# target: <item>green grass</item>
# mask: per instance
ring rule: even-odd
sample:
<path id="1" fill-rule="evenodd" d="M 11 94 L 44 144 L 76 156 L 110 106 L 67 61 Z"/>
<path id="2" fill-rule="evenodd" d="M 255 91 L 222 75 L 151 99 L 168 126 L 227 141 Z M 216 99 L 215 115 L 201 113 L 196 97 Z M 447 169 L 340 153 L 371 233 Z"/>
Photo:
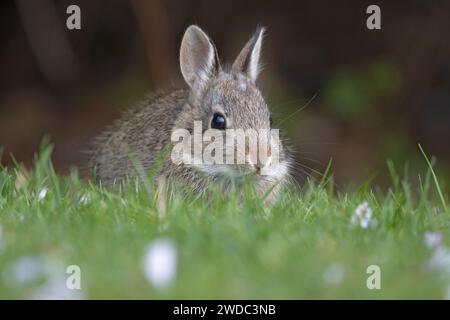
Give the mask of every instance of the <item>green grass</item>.
<path id="1" fill-rule="evenodd" d="M 332 178 L 327 176 L 316 183 L 310 179 L 301 190 L 294 188 L 285 192 L 274 206 L 268 207 L 248 189 L 246 201 L 240 201 L 237 191 L 225 200 L 218 195 L 207 198 L 196 198 L 176 190 L 169 192 L 166 199 L 167 210 L 163 215 L 158 208 L 157 193 L 150 178 L 144 186 L 132 182 L 122 196 L 89 182 L 80 180 L 76 171 L 67 176 L 56 175 L 50 163 L 51 147 L 42 149 L 33 169 L 26 174 L 20 165 L 13 169 L 0 168 L 0 298 L 30 298 L 47 291 L 49 282 L 66 280 L 65 268 L 69 265 L 79 265 L 81 269 L 81 298 L 142 298 L 146 299 L 185 298 L 263 298 L 290 299 L 313 298 L 389 299 L 394 298 L 444 298 L 450 282 L 450 277 L 444 271 L 426 267 L 434 252 L 425 244 L 424 233 L 428 231 L 443 233 L 444 245 L 450 245 L 448 202 L 429 161 L 429 170 L 411 178 L 401 177 L 390 162 L 392 186 L 387 192 L 363 182 L 360 189 L 336 192 Z M 144 275 L 143 262 L 148 244 L 159 238 L 171 239 L 176 245 L 178 257 L 176 279 L 165 289 L 154 288 Z M 376 225 L 366 229 L 349 224 L 357 206 L 366 201 L 372 210 Z M 381 267 L 381 290 L 369 290 L 366 285 L 368 265 Z M 44 187 L 48 189 L 46 196 L 39 201 L 39 194 Z M 335 281 L 326 281 L 326 274 L 334 276 Z M 24 269 L 28 279 L 23 279 L 19 269 Z M 24 264 L 24 257 L 34 265 Z"/>

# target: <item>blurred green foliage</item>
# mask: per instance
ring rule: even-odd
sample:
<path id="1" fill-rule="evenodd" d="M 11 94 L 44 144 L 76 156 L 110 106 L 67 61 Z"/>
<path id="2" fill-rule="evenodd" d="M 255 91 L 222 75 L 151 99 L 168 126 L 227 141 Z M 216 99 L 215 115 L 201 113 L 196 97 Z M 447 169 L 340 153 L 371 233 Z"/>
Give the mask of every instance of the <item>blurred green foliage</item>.
<path id="1" fill-rule="evenodd" d="M 327 83 L 324 89 L 324 97 L 327 108 L 334 114 L 343 120 L 350 121 L 362 120 L 366 116 L 372 112 L 371 108 L 376 107 L 377 102 L 382 101 L 398 90 L 401 83 L 401 78 L 399 73 L 393 64 L 386 62 L 378 62 L 360 70 L 354 69 L 340 69 L 335 72 Z"/>

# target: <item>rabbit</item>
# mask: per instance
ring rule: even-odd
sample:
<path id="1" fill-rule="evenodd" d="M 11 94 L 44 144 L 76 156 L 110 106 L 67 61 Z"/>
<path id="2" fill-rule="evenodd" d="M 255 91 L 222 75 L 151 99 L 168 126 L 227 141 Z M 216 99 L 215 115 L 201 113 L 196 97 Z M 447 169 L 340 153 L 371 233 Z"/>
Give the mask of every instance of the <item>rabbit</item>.
<path id="1" fill-rule="evenodd" d="M 158 154 L 168 146 L 173 147 L 172 135 L 179 128 L 191 133 L 194 129 L 194 121 L 201 121 L 201 132 L 210 129 L 221 132 L 233 128 L 249 129 L 256 128 L 270 129 L 272 125 L 271 113 L 261 93 L 255 84 L 260 71 L 260 56 L 265 29 L 260 26 L 243 48 L 232 65 L 221 66 L 215 46 L 206 33 L 196 25 L 191 25 L 186 29 L 181 44 L 179 55 L 180 70 L 188 88 L 177 90 L 167 94 L 161 94 L 147 97 L 136 107 L 127 112 L 117 121 L 96 139 L 94 155 L 91 164 L 95 176 L 103 185 L 110 186 L 122 183 L 131 177 L 137 176 L 132 157 L 147 171 L 155 165 Z M 195 193 L 204 194 L 212 184 L 219 184 L 225 192 L 229 191 L 233 179 L 238 181 L 248 174 L 254 174 L 256 189 L 261 195 L 265 195 L 274 200 L 281 189 L 290 179 L 289 169 L 291 161 L 286 149 L 280 141 L 277 147 L 278 159 L 276 164 L 270 163 L 270 149 L 268 157 L 269 161 L 264 164 L 248 161 L 247 156 L 243 164 L 196 164 L 174 163 L 173 159 L 165 159 L 162 167 L 156 176 L 176 181 L 178 179 L 190 185 Z M 261 169 L 266 169 L 266 174 L 260 175 Z M 204 142 L 200 142 L 203 151 L 205 147 Z M 228 152 L 224 147 L 224 154 Z"/>

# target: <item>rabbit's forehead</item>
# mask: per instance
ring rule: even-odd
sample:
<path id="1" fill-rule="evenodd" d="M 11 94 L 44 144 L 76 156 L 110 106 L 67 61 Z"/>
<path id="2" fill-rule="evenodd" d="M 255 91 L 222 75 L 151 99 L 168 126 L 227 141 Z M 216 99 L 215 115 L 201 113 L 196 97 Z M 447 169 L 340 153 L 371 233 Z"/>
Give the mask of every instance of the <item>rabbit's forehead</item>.
<path id="1" fill-rule="evenodd" d="M 217 80 L 214 87 L 210 103 L 211 107 L 220 107 L 224 109 L 224 112 L 236 118 L 244 117 L 248 118 L 248 116 L 257 117 L 260 115 L 265 118 L 269 115 L 269 111 L 265 101 L 257 87 L 245 76 L 238 74 L 236 75 L 227 75 Z"/>

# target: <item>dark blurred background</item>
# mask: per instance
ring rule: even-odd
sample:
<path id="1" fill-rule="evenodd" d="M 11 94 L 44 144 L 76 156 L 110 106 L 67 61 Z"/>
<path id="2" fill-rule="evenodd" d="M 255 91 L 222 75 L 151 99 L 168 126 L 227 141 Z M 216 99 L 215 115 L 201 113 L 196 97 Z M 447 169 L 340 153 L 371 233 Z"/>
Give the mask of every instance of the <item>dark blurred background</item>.
<path id="1" fill-rule="evenodd" d="M 136 103 L 148 91 L 184 85 L 178 66 L 178 49 L 185 28 L 193 22 L 204 28 L 215 42 L 222 60 L 232 61 L 258 24 L 268 28 L 263 54 L 264 70 L 258 81 L 275 114 L 274 123 L 284 129 L 297 153 L 298 167 L 296 174 L 299 181 L 303 181 L 306 173 L 323 172 L 329 159 L 333 158 L 333 170 L 338 184 L 345 185 L 376 174 L 377 183 L 387 183 L 386 159 L 392 159 L 400 169 L 408 162 L 412 173 L 425 167 L 416 144 L 421 143 L 428 153 L 436 156 L 442 179 L 449 179 L 450 165 L 450 2 L 422 0 L 408 1 L 217 1 L 99 0 L 91 1 L 18 0 L 0 2 L 0 144 L 4 149 L 2 163 L 11 165 L 10 152 L 18 161 L 30 165 L 44 134 L 48 134 L 55 144 L 54 165 L 63 174 L 72 166 L 84 167 L 87 158 L 83 153 L 89 146 L 90 140 L 125 109 Z M 372 3 L 381 7 L 382 30 L 371 31 L 366 28 L 366 9 Z M 70 31 L 66 27 L 66 8 L 72 4 L 80 5 L 82 29 Z"/>

